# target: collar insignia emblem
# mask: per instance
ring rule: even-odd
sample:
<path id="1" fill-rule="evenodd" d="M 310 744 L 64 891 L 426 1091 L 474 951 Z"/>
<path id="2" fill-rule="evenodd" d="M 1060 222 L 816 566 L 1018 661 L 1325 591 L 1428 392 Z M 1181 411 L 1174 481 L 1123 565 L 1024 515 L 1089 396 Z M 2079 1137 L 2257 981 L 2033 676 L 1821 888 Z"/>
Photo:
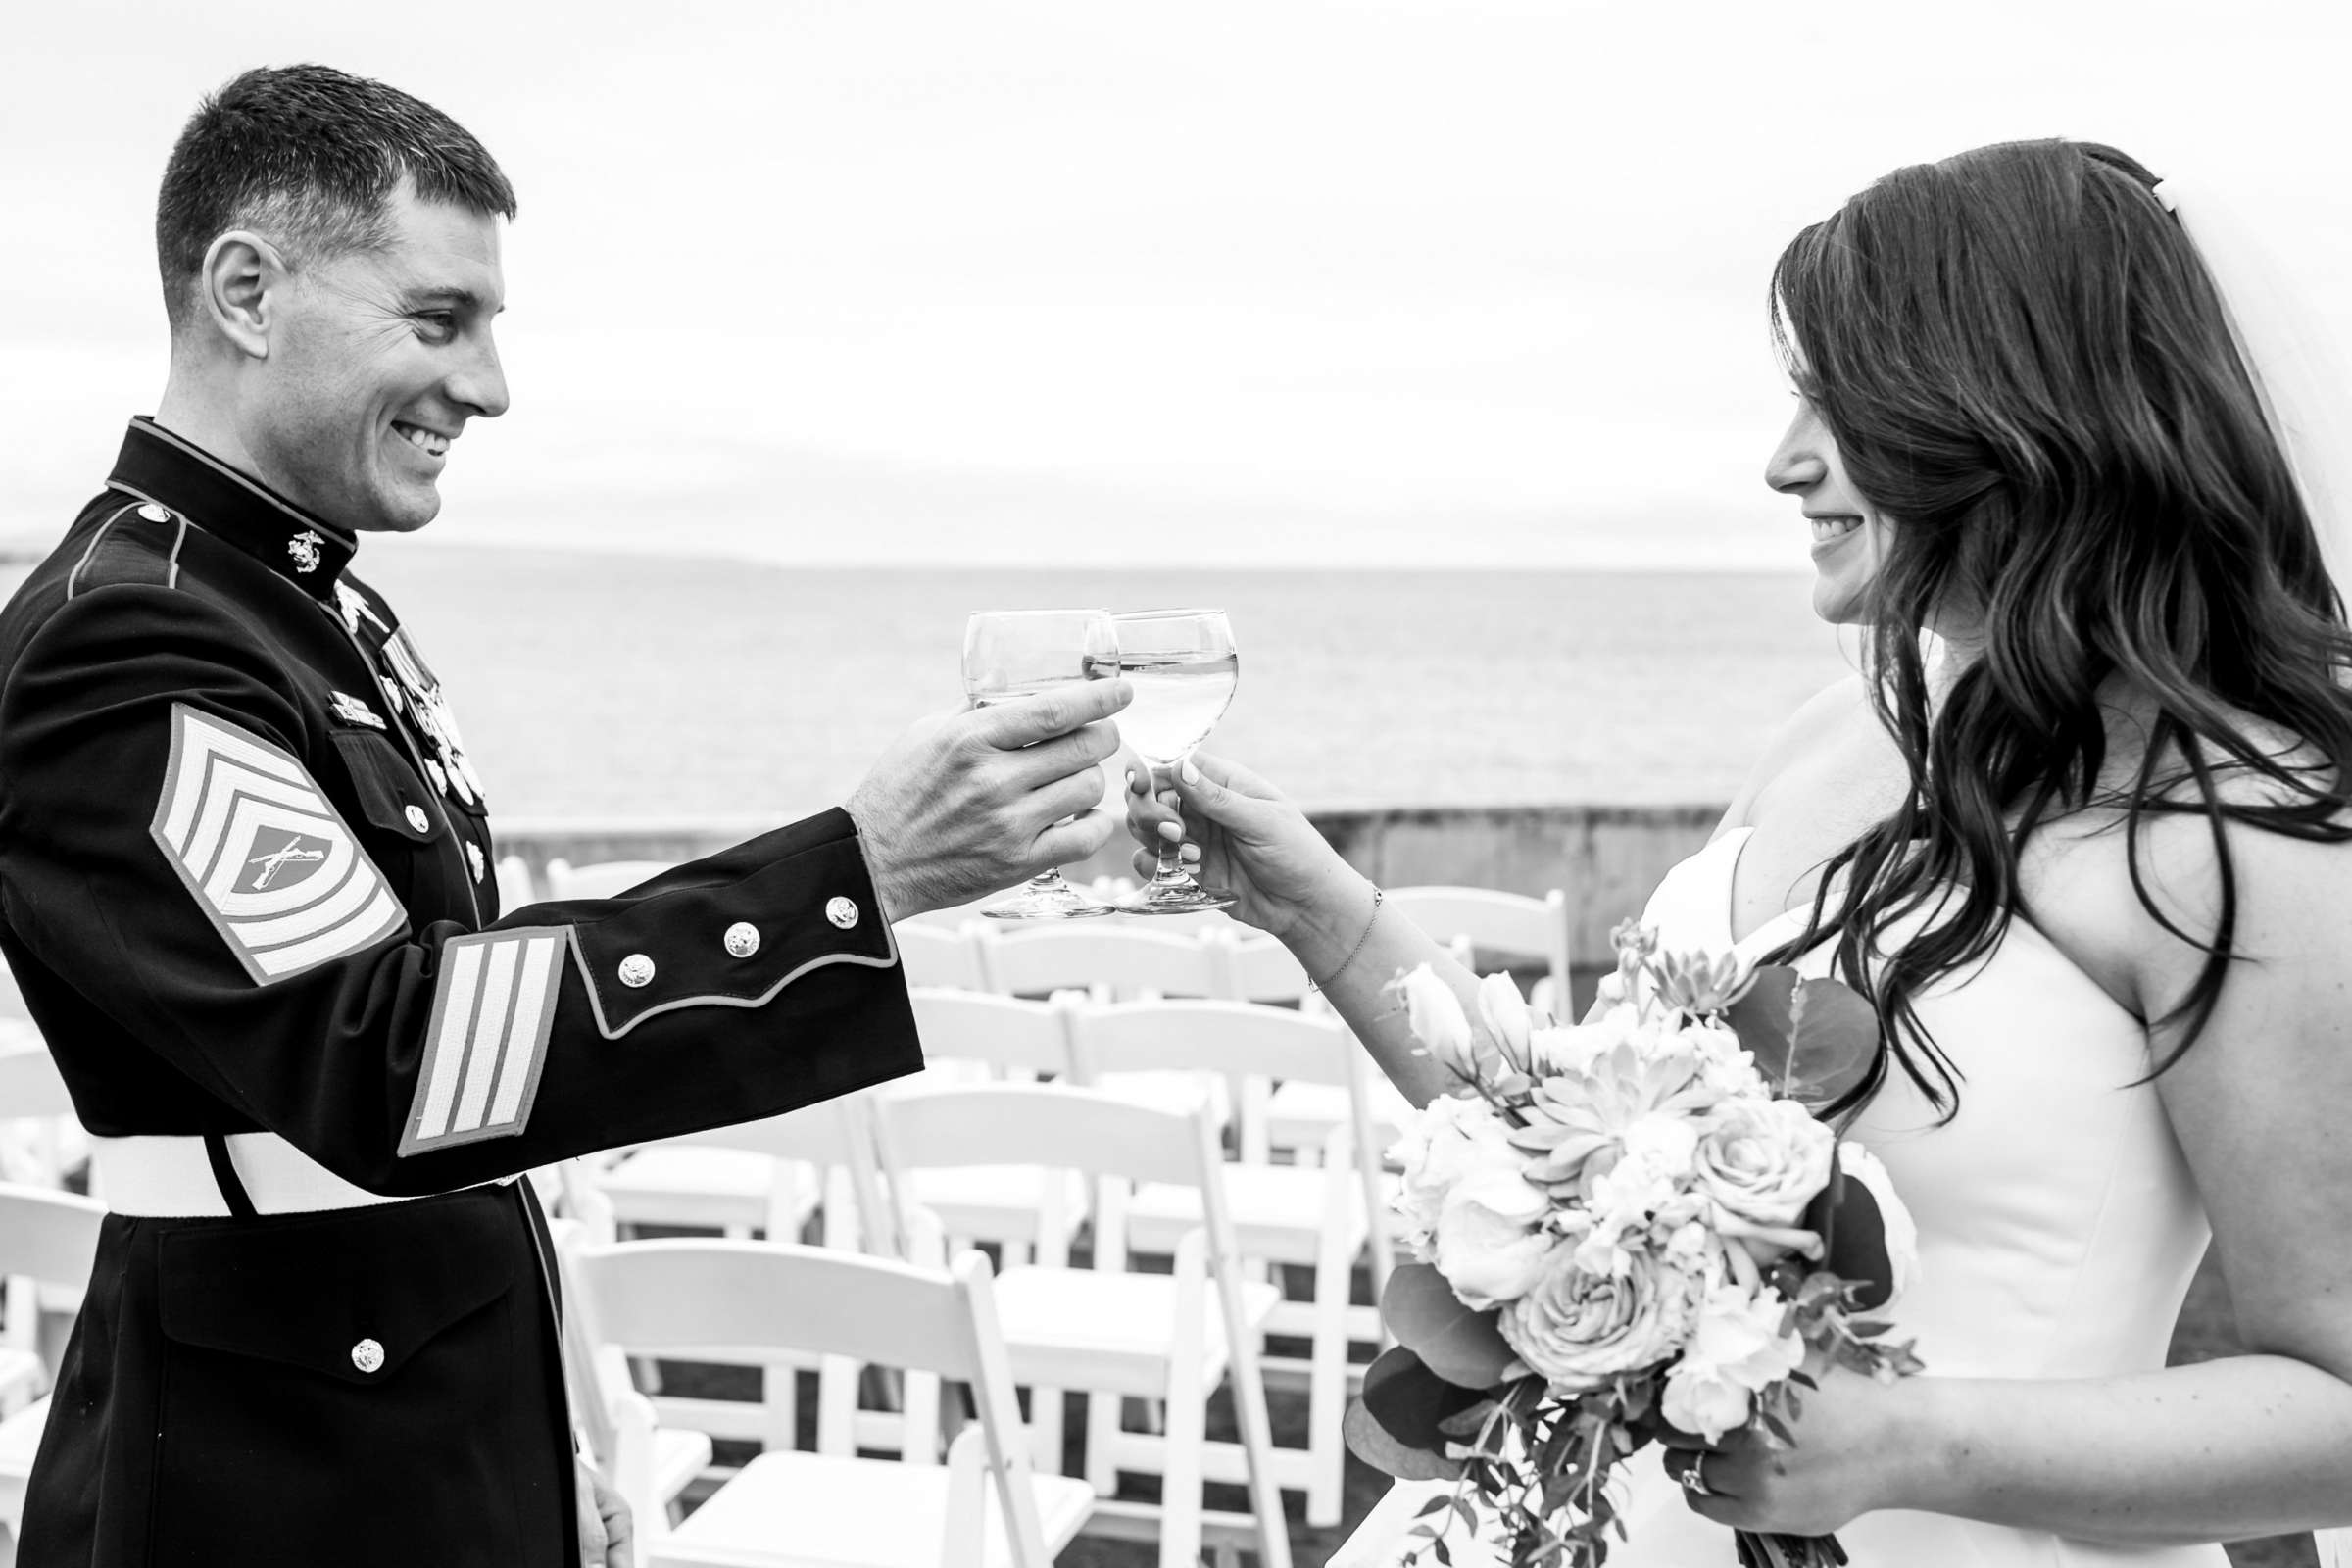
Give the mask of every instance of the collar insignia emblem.
<path id="1" fill-rule="evenodd" d="M 287 549 L 299 573 L 308 574 L 316 570 L 321 563 L 321 537 L 313 530 L 307 529 L 289 539 Z"/>
<path id="2" fill-rule="evenodd" d="M 337 717 L 346 723 L 383 730 L 387 727 L 384 719 L 373 711 L 365 702 L 340 691 L 331 691 L 330 695 L 331 705 Z"/>

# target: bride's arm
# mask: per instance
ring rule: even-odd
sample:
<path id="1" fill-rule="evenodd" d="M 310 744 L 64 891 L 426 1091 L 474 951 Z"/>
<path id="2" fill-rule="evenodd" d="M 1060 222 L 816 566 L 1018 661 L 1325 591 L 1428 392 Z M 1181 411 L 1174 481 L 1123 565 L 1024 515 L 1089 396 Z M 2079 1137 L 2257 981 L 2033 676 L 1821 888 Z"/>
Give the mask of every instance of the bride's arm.
<path id="1" fill-rule="evenodd" d="M 1196 755 L 1190 779 L 1178 778 L 1188 859 L 1203 883 L 1232 891 L 1240 900 L 1233 915 L 1281 939 L 1401 1094 L 1416 1106 L 1456 1086 L 1442 1067 L 1416 1051 L 1402 1010 L 1385 990 L 1397 973 L 1426 962 L 1451 985 L 1474 1019 L 1476 978 L 1399 911 L 1376 905 L 1374 885 L 1349 866 L 1287 798 L 1244 768 L 1210 756 Z M 1152 846 L 1178 815 L 1131 775 L 1130 827 L 1139 843 Z M 1138 853 L 1137 871 L 1149 874 L 1151 849 Z"/>
<path id="2" fill-rule="evenodd" d="M 2320 845 L 2235 826 L 2229 831 L 2236 896 L 2235 962 L 2198 1041 L 2155 1084 L 2204 1200 L 2246 1354 L 2138 1378 L 2038 1388 L 2002 1412 L 1994 1390 L 1947 1389 L 1949 1431 L 1975 1454 L 1965 1511 L 2107 1539 L 2144 1542 L 2228 1539 L 2352 1523 L 2352 1143 L 2343 1126 L 2352 1105 L 2352 846 Z M 2207 822 L 2176 815 L 2151 822 L 2141 851 L 2156 898 L 2177 925 L 2193 933 L 2214 930 L 2221 877 Z M 2187 995 L 2205 956 L 2155 921 L 2126 891 L 2105 917 L 2122 941 L 2143 1016 L 2161 1020 Z M 2178 1030 L 2157 1030 L 2151 1046 L 2161 1055 L 2180 1044 Z"/>
<path id="3" fill-rule="evenodd" d="M 2188 1053 L 2155 1082 L 2209 1213 L 2245 1354 L 2132 1376 L 2015 1381 L 1922 1376 L 1889 1388 L 1839 1376 L 1807 1398 L 1794 1451 L 1776 1456 L 1743 1443 L 1706 1464 L 1706 1478 L 1733 1495 L 1692 1504 L 1726 1524 L 1809 1531 L 1834 1529 L 1859 1510 L 1911 1507 L 2127 1545 L 2231 1540 L 2352 1524 L 2352 1141 L 2342 1126 L 2352 1106 L 2352 846 L 2319 846 L 2246 828 L 2230 829 L 2238 904 L 2232 967 L 2209 1022 Z M 2142 1015 L 2161 1019 L 2190 988 L 2203 955 L 2146 915 L 2123 880 L 2119 844 L 2115 877 L 2077 878 L 2066 896 L 2106 899 L 2089 922 L 2132 985 Z M 2213 930 L 2220 883 L 2204 820 L 2167 816 L 2148 824 L 2141 863 L 2166 912 L 2190 932 Z M 2179 1043 L 2177 1032 L 2158 1032 L 2152 1048 L 2161 1054 Z"/>

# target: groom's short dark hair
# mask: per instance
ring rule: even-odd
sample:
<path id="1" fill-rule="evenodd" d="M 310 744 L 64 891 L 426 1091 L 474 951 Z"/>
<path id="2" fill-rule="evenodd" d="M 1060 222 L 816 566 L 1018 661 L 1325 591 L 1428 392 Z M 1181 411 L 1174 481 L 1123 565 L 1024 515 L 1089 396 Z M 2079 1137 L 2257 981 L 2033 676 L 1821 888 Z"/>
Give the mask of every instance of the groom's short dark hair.
<path id="1" fill-rule="evenodd" d="M 249 228 L 273 241 L 296 268 L 323 258 L 383 243 L 386 204 L 405 179 L 419 198 L 452 203 L 483 216 L 514 217 L 516 198 L 504 172 L 478 140 L 439 110 L 387 85 L 316 64 L 248 70 L 203 100 L 178 138 L 165 172 L 156 217 L 157 252 L 168 315 L 175 331 L 193 307 L 193 282 L 214 238 L 232 228 Z"/>

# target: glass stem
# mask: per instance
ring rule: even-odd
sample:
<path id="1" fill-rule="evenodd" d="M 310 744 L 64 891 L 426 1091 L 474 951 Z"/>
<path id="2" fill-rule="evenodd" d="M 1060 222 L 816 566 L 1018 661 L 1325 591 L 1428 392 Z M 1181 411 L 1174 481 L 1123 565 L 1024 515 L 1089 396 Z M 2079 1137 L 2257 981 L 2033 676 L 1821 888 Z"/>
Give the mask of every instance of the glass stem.
<path id="1" fill-rule="evenodd" d="M 1193 885 L 1181 861 L 1181 849 L 1184 841 L 1181 836 L 1173 840 L 1162 838 L 1152 884 L 1159 887 L 1177 887 Z M 1153 769 L 1154 789 L 1158 792 L 1173 787 L 1173 767 Z"/>

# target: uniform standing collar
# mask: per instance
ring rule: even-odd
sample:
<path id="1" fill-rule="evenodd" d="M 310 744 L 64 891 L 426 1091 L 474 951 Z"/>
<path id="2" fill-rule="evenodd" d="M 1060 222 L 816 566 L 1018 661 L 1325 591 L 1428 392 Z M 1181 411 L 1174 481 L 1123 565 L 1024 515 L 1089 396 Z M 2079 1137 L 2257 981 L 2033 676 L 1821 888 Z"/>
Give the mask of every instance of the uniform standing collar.
<path id="1" fill-rule="evenodd" d="M 332 600 L 335 585 L 358 549 L 355 534 L 328 522 L 144 416 L 132 418 L 108 486 L 185 514 L 189 520 L 241 549 L 322 602 Z"/>

